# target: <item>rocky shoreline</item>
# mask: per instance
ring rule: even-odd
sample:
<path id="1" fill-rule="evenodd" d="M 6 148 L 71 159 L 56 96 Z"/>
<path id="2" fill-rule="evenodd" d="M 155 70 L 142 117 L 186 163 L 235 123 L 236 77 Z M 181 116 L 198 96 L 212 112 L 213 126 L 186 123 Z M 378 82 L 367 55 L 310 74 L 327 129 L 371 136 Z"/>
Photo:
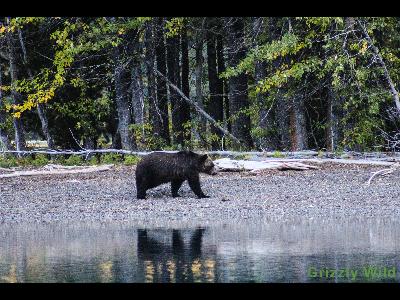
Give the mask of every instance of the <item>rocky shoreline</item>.
<path id="1" fill-rule="evenodd" d="M 380 166 L 326 163 L 317 170 L 291 171 L 266 170 L 256 174 L 245 172 L 228 173 L 222 172 L 215 176 L 201 175 L 201 181 L 204 192 L 212 197 L 198 200 L 185 182 L 180 191 L 181 198 L 171 198 L 170 185 L 163 185 L 149 191 L 147 200 L 137 200 L 134 174 L 135 166 L 116 166 L 107 171 L 87 174 L 43 175 L 26 177 L 0 178 L 0 223 L 42 222 L 46 223 L 88 221 L 100 222 L 119 221 L 125 222 L 168 221 L 195 221 L 199 223 L 205 223 L 217 220 L 245 220 L 263 218 L 285 219 L 294 217 L 313 218 L 343 216 L 353 217 L 400 216 L 400 184 L 398 172 L 382 177 L 376 177 L 370 186 L 365 185 L 372 173 L 383 168 Z"/>

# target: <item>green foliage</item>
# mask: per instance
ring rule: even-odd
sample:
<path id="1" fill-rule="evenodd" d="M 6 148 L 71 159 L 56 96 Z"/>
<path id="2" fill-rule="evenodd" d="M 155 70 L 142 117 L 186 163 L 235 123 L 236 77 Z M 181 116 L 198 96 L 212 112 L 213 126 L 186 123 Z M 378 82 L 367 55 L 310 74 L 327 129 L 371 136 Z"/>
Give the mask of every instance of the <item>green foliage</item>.
<path id="1" fill-rule="evenodd" d="M 352 129 L 345 131 L 345 135 L 342 144 L 344 146 L 352 148 L 355 147 L 359 151 L 368 151 L 372 150 L 374 145 L 382 144 L 382 139 L 378 134 L 378 130 L 381 123 L 380 119 L 370 119 L 363 117 L 365 118 L 360 118 Z"/>
<path id="2" fill-rule="evenodd" d="M 245 154 L 241 154 L 239 155 L 235 155 L 234 159 L 241 160 L 249 160 L 253 157 L 250 155 Z"/>
<path id="3" fill-rule="evenodd" d="M 249 53 L 245 59 L 240 62 L 237 66 L 227 68 L 225 72 L 220 75 L 221 78 L 227 78 L 238 75 L 243 72 L 254 72 L 255 61 L 271 61 L 276 59 L 280 57 L 284 57 L 287 55 L 296 53 L 306 46 L 306 43 L 301 43 L 296 35 L 291 33 L 287 33 L 279 40 L 275 40 L 271 42 L 264 45 L 253 48 Z"/>
<path id="4" fill-rule="evenodd" d="M 99 164 L 99 160 L 97 156 L 96 155 L 91 157 L 87 160 L 86 159 L 86 164 L 87 164 L 92 166 L 97 165 Z"/>
<path id="5" fill-rule="evenodd" d="M 0 155 L 0 167 L 4 168 L 19 167 L 33 166 L 34 167 L 41 167 L 46 165 L 50 162 L 45 154 L 37 154 L 34 156 L 30 156 L 20 157 L 20 158 L 10 155 Z"/>
<path id="6" fill-rule="evenodd" d="M 274 151 L 272 157 L 277 158 L 284 158 L 284 155 L 279 151 Z"/>
<path id="7" fill-rule="evenodd" d="M 129 126 L 129 130 L 132 131 L 133 136 L 135 136 L 138 149 L 145 150 L 164 149 L 165 145 L 165 141 L 160 137 L 153 134 L 153 128 L 152 124 L 148 123 L 143 123 L 145 124 L 132 124 Z"/>
<path id="8" fill-rule="evenodd" d="M 110 19 L 101 17 L 92 19 L 78 18 L 57 18 L 63 20 L 60 27 L 50 34 L 50 38 L 54 43 L 54 54 L 52 67 L 48 68 L 42 68 L 38 74 L 32 79 L 27 80 L 23 79 L 13 82 L 11 86 L 19 92 L 26 94 L 26 97 L 22 104 L 7 105 L 8 110 L 13 110 L 14 117 L 19 118 L 23 112 L 36 107 L 38 103 L 45 103 L 54 98 L 58 89 L 64 85 L 71 68 L 79 56 L 95 51 L 118 46 L 122 41 L 125 33 L 138 28 L 151 19 L 147 17 L 125 18 L 112 18 Z M 11 23 L 20 26 L 36 22 L 42 22 L 44 19 L 34 18 L 13 18 Z M 10 86 L 6 86 L 2 88 L 10 91 Z M 77 84 L 73 80 L 72 84 Z"/>
<path id="9" fill-rule="evenodd" d="M 18 162 L 16 158 L 13 156 L 4 155 L 0 155 L 0 167 L 3 168 L 7 168 L 16 167 L 18 166 Z"/>
<path id="10" fill-rule="evenodd" d="M 260 127 L 260 110 L 272 107 L 271 120 L 278 118 L 274 113 L 278 104 L 288 100 L 281 107 L 290 106 L 289 99 L 302 96 L 307 115 L 307 128 L 310 140 L 315 140 L 316 147 L 324 147 L 326 129 L 329 125 L 326 110 L 328 96 L 341 111 L 339 126 L 344 132 L 344 138 L 340 141 L 343 148 L 370 148 L 383 143 L 379 135 L 380 129 L 393 131 L 398 129 L 399 124 L 387 117 L 388 110 L 393 107 L 393 101 L 383 69 L 378 62 L 369 42 L 363 35 L 361 24 L 365 24 L 368 33 L 381 54 L 394 84 L 400 83 L 400 25 L 398 18 L 368 17 L 349 18 L 337 17 L 289 17 L 276 19 L 264 19 L 264 29 L 254 38 L 252 33 L 253 25 L 251 18 L 245 19 L 245 41 L 248 49 L 246 57 L 236 65 L 231 65 L 228 59 L 225 72 L 219 74 L 225 81 L 242 74 L 247 74 L 249 107 L 230 117 L 230 123 L 239 122 L 239 115 L 244 114 L 251 118 L 251 134 L 254 141 L 278 135 L 277 122 L 271 121 L 267 128 Z M 110 145 L 109 138 L 115 133 L 118 116 L 115 103 L 115 86 L 116 66 L 127 67 L 126 80 L 130 80 L 133 62 L 142 69 L 144 89 L 149 83 L 146 72 L 148 48 L 145 32 L 153 20 L 147 17 L 95 17 L 91 18 L 71 17 L 13 17 L 9 25 L 0 25 L 0 38 L 9 35 L 17 42 L 20 29 L 26 40 L 28 63 L 22 62 L 22 49 L 17 49 L 18 80 L 11 82 L 8 63 L 2 62 L 1 110 L 8 113 L 0 127 L 13 139 L 13 118 L 22 118 L 29 131 L 40 132 L 40 123 L 32 110 L 40 103 L 46 103 L 50 126 L 57 146 L 65 148 L 77 148 L 75 138 L 81 145 L 85 141 L 97 141 L 97 147 L 106 148 Z M 183 125 L 184 145 L 166 145 L 165 141 L 154 134 L 146 97 L 145 102 L 145 124 L 130 125 L 131 134 L 135 137 L 138 149 L 147 151 L 157 149 L 207 148 L 214 141 L 222 142 L 217 134 L 212 134 L 209 125 L 200 132 L 205 142 L 190 132 L 200 130 L 199 121 L 195 118 Z M 177 17 L 169 18 L 164 27 L 166 38 L 178 38 L 184 28 L 188 30 L 189 45 L 195 45 L 201 36 L 202 19 Z M 210 19 L 213 29 L 208 32 L 220 34 L 230 29 L 225 19 Z M 207 60 L 204 56 L 202 85 L 205 98 L 204 106 L 208 108 Z M 35 159 L 26 157 L 15 161 L 15 164 L 43 165 L 46 158 Z M 263 78 L 256 74 L 255 65 L 264 62 Z M 22 95 L 22 103 L 14 104 L 13 89 Z M 194 71 L 195 63 L 193 48 L 190 52 L 190 71 Z M 170 132 L 173 141 L 177 134 L 169 121 Z M 223 140 L 224 148 L 233 146 L 229 140 Z M 229 58 L 230 49 L 224 48 L 224 56 Z M 95 164 L 96 160 L 92 158 L 84 163 Z M 132 96 L 130 87 L 126 95 L 129 100 Z M 173 113 L 168 100 L 169 115 Z M 28 68 L 32 71 L 33 79 L 29 75 Z M 190 91 L 193 97 L 193 81 Z M 72 140 L 70 129 L 75 136 Z"/>
<path id="11" fill-rule="evenodd" d="M 123 156 L 122 154 L 114 153 L 106 153 L 101 156 L 100 161 L 101 164 L 118 164 L 123 162 L 124 160 Z"/>
<path id="12" fill-rule="evenodd" d="M 124 165 L 135 165 L 142 159 L 139 156 L 133 155 L 126 155 L 123 162 Z"/>
<path id="13" fill-rule="evenodd" d="M 377 127 L 386 127 L 382 120 L 382 108 L 393 102 L 380 65 L 375 63 L 374 54 L 368 42 L 360 33 L 359 21 L 367 23 L 367 30 L 380 50 L 392 78 L 400 79 L 400 51 L 398 46 L 400 42 L 399 25 L 391 18 L 353 18 L 354 31 L 358 31 L 358 35 L 351 32 L 344 18 L 338 17 L 303 17 L 292 19 L 290 29 L 282 34 L 281 38 L 273 40 L 267 38 L 250 49 L 246 57 L 235 66 L 229 66 L 220 78 L 230 78 L 242 73 L 254 75 L 256 62 L 265 61 L 268 74 L 266 78 L 250 86 L 250 95 L 254 102 L 256 94 L 276 95 L 280 91 L 279 100 L 289 98 L 300 90 L 310 90 L 324 82 L 326 87 L 332 90 L 335 94 L 336 99 L 343 99 L 343 106 L 346 112 L 344 117 L 341 121 L 341 128 L 345 128 L 345 137 L 343 141 L 348 147 L 362 147 L 366 148 L 383 142 L 377 136 Z M 255 139 L 272 134 L 273 130 L 269 133 L 258 127 L 256 114 L 252 114 L 253 128 L 251 133 Z M 312 120 L 311 127 L 321 132 L 324 128 L 326 120 Z M 259 111 L 260 105 L 256 103 L 254 111 Z M 380 39 L 373 39 L 376 35 Z"/>
<path id="14" fill-rule="evenodd" d="M 71 166 L 79 166 L 83 164 L 84 162 L 81 156 L 79 155 L 71 155 L 64 161 L 63 162 L 64 165 Z"/>
<path id="15" fill-rule="evenodd" d="M 31 165 L 36 166 L 44 166 L 48 164 L 49 162 L 49 160 L 45 154 L 37 154 L 34 159 L 30 162 Z"/>
<path id="16" fill-rule="evenodd" d="M 177 18 L 172 18 L 166 22 L 165 27 L 167 29 L 166 36 L 169 37 L 173 37 L 178 35 L 182 29 L 184 25 L 184 18 L 180 17 L 175 17 Z"/>

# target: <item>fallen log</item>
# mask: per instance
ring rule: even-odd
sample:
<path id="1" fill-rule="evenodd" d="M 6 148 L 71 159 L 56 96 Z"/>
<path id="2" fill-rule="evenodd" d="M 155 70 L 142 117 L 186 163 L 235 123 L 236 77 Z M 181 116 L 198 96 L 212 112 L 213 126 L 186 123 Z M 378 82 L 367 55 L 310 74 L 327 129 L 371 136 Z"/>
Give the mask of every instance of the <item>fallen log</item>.
<path id="1" fill-rule="evenodd" d="M 282 162 L 284 161 L 266 161 L 268 160 L 260 161 L 238 160 L 233 160 L 229 158 L 224 158 L 220 159 L 214 160 L 214 164 L 218 167 L 219 171 L 226 172 L 235 172 L 246 171 L 257 172 L 261 170 L 267 169 L 288 170 L 300 170 L 319 169 L 318 167 L 310 165 L 305 164 L 298 161 Z"/>
<path id="2" fill-rule="evenodd" d="M 14 171 L 13 167 L 12 169 L 8 168 L 4 168 L 0 167 L 0 171 L 9 172 L 13 172 Z"/>
<path id="3" fill-rule="evenodd" d="M 43 167 L 41 170 L 17 171 L 11 173 L 5 174 L 0 174 L 0 178 L 5 178 L 25 176 L 49 175 L 71 174 L 99 172 L 103 171 L 110 170 L 113 165 L 109 164 L 110 165 L 94 166 L 85 167 L 75 166 L 64 166 L 52 165 Z"/>
<path id="4" fill-rule="evenodd" d="M 379 175 L 387 175 L 393 173 L 398 167 L 399 169 L 400 164 L 399 163 L 395 163 L 389 168 L 384 169 L 374 172 L 373 172 L 371 176 L 367 182 L 367 185 L 370 185 L 372 181 L 373 178 Z"/>

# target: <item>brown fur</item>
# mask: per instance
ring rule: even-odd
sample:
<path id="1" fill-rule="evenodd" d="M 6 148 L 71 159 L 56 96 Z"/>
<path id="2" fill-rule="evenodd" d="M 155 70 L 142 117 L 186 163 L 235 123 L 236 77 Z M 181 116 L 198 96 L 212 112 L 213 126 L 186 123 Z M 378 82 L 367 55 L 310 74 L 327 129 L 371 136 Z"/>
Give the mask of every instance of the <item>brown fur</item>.
<path id="1" fill-rule="evenodd" d="M 165 183 L 171 182 L 172 197 L 179 197 L 178 191 L 185 180 L 188 180 L 189 185 L 193 192 L 200 198 L 208 197 L 202 192 L 200 185 L 199 174 L 200 172 L 212 175 L 216 174 L 215 166 L 210 158 L 206 155 L 197 154 L 191 151 L 181 151 L 177 153 L 154 152 L 144 157 L 137 166 L 136 173 L 137 199 L 145 199 L 147 190 Z"/>

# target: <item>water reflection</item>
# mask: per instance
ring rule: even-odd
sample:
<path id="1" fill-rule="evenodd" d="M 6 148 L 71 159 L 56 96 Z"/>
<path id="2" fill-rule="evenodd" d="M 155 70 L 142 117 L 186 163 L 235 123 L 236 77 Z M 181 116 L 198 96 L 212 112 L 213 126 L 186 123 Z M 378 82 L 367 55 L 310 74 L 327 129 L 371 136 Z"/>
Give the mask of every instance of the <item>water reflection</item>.
<path id="1" fill-rule="evenodd" d="M 263 220 L 244 222 L 223 222 L 201 226 L 197 224 L 65 224 L 40 224 L 0 225 L 0 282 L 318 282 L 322 281 L 331 282 L 377 281 L 400 282 L 400 222 L 396 219 L 371 219 L 327 219 L 279 221 Z M 391 271 L 391 277 L 382 271 L 379 276 L 366 278 L 362 269 L 366 267 L 373 267 Z M 357 272 L 357 276 L 341 276 L 352 272 Z"/>
<path id="2" fill-rule="evenodd" d="M 169 230 L 163 229 L 155 230 L 137 229 L 138 243 L 138 256 L 140 263 L 138 268 L 143 271 L 145 278 L 144 282 L 213 282 L 215 278 L 215 251 L 209 251 L 203 255 L 202 250 L 202 241 L 205 228 L 199 227 L 193 230 L 183 230 L 175 229 Z"/>

